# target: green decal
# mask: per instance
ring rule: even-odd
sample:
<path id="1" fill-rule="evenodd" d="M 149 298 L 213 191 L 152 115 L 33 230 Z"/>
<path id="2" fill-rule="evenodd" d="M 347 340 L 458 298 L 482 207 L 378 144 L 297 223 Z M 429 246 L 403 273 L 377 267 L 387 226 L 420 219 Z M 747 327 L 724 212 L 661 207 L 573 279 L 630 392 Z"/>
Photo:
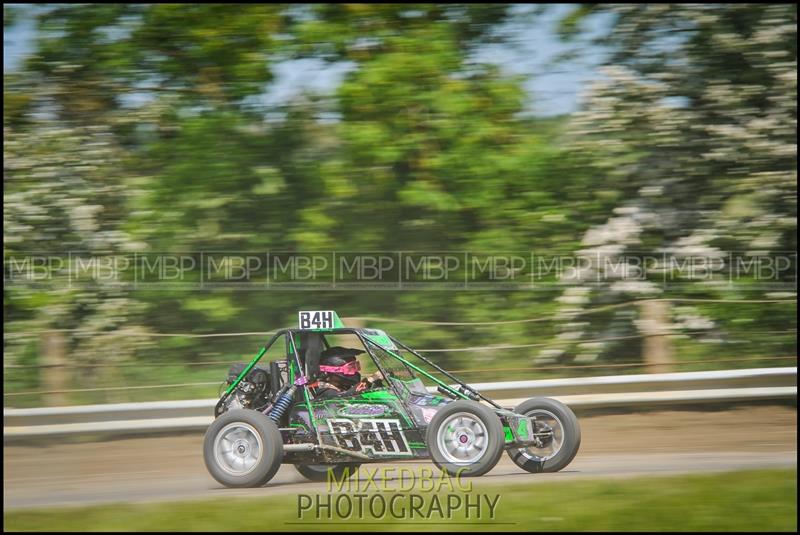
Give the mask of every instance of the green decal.
<path id="1" fill-rule="evenodd" d="M 366 338 L 367 338 L 379 345 L 392 350 L 397 350 L 397 348 L 390 338 L 384 331 L 376 329 L 363 329 L 362 332 Z"/>
<path id="2" fill-rule="evenodd" d="M 517 434 L 522 438 L 523 438 L 528 436 L 528 432 L 527 428 L 528 424 L 528 420 L 525 418 L 521 418 L 518 425 Z"/>
<path id="3" fill-rule="evenodd" d="M 374 400 L 379 400 L 396 399 L 396 397 L 393 393 L 383 390 L 376 390 L 378 391 L 366 392 L 362 393 L 361 396 L 363 399 Z"/>
<path id="4" fill-rule="evenodd" d="M 513 441 L 513 436 L 512 431 L 510 427 L 504 426 L 505 442 L 509 442 Z"/>

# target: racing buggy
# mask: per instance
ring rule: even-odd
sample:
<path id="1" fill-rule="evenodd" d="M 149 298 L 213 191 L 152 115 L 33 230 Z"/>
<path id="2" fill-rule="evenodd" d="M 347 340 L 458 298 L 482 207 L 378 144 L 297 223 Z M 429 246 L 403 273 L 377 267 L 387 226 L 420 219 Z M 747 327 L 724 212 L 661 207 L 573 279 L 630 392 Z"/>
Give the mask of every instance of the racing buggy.
<path id="1" fill-rule="evenodd" d="M 580 444 L 580 429 L 576 416 L 565 404 L 549 398 L 530 398 L 511 410 L 503 407 L 436 365 L 426 357 L 378 329 L 345 327 L 334 311 L 300 311 L 298 328 L 279 329 L 250 362 L 232 365 L 215 411 L 215 418 L 204 436 L 204 461 L 211 475 L 226 487 L 258 487 L 268 482 L 283 464 L 291 464 L 308 479 L 324 482 L 331 472 L 338 479 L 357 473 L 359 464 L 427 458 L 451 476 L 480 476 L 492 470 L 505 450 L 516 465 L 530 473 L 560 471 L 574 459 Z M 355 354 L 366 354 L 365 363 L 377 371 L 367 380 L 340 392 L 321 379 L 337 374 L 347 377 L 359 374 L 360 366 Z M 260 360 L 274 344 L 281 357 L 259 368 Z M 346 348 L 331 344 L 344 337 L 362 348 Z M 325 365 L 331 355 L 346 364 L 335 366 Z M 435 384 L 427 389 L 420 376 Z M 451 384 L 433 376 L 441 373 Z"/>

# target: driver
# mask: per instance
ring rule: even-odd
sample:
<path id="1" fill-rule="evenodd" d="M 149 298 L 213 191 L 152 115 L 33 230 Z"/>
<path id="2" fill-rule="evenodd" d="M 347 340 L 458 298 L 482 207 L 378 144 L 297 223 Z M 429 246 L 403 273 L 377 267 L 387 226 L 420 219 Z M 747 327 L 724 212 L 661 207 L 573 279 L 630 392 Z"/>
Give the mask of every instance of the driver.
<path id="1" fill-rule="evenodd" d="M 360 372 L 360 364 L 356 358 L 356 355 L 363 353 L 363 350 L 354 349 L 335 346 L 324 350 L 320 356 L 320 364 L 319 368 L 321 373 L 319 380 L 311 384 L 311 387 L 316 389 L 315 399 L 327 399 L 352 396 L 374 387 L 376 383 L 384 379 L 382 372 L 377 371 L 362 379 Z"/>

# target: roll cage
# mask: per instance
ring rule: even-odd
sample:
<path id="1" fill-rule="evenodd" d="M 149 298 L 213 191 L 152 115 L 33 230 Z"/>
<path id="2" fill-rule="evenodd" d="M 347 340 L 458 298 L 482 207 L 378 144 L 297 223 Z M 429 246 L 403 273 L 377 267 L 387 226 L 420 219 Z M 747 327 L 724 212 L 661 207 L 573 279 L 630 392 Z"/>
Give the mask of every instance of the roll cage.
<path id="1" fill-rule="evenodd" d="M 388 378 L 392 375 L 377 355 L 375 350 L 380 350 L 391 358 L 401 363 L 411 374 L 418 373 L 435 383 L 440 392 L 455 399 L 481 400 L 488 403 L 498 410 L 504 410 L 501 406 L 478 392 L 416 351 L 377 329 L 340 327 L 331 329 L 303 329 L 289 328 L 278 330 L 268 341 L 221 396 L 215 407 L 215 416 L 219 415 L 221 407 L 243 379 L 277 341 L 283 338 L 285 346 L 285 361 L 287 377 L 286 385 L 294 384 L 300 387 L 305 404 L 311 411 L 311 397 L 306 385 L 314 381 L 319 373 L 319 357 L 323 348 L 329 347 L 326 335 L 354 335 L 359 339 L 375 366 Z M 454 382 L 456 387 L 449 385 L 399 354 L 401 350 L 406 351 Z M 402 400 L 402 394 L 394 381 L 388 380 L 389 385 Z"/>

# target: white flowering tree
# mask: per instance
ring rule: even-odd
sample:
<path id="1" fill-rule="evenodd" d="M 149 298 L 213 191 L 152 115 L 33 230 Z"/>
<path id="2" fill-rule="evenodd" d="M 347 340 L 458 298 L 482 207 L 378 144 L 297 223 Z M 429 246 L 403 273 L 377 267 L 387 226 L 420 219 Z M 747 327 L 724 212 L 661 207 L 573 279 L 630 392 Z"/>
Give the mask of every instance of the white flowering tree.
<path id="1" fill-rule="evenodd" d="M 123 229 L 126 200 L 131 192 L 122 173 L 124 156 L 107 127 L 75 127 L 53 119 L 41 118 L 19 128 L 7 122 L 4 128 L 4 252 L 6 283 L 4 289 L 4 365 L 45 365 L 37 370 L 42 378 L 30 380 L 30 386 L 60 389 L 82 383 L 81 376 L 98 379 L 97 369 L 82 368 L 73 376 L 67 375 L 65 364 L 92 365 L 125 362 L 150 344 L 139 322 L 144 307 L 124 289 L 125 275 L 114 271 L 123 264 L 107 263 L 98 271 L 93 264 L 80 264 L 78 259 L 105 258 L 133 253 L 138 246 Z M 64 396 L 54 395 L 49 400 L 54 403 L 63 402 Z M 105 373 L 112 373 L 112 368 L 99 368 Z"/>
<path id="2" fill-rule="evenodd" d="M 670 261 L 700 256 L 711 265 L 731 251 L 762 253 L 796 250 L 796 93 L 796 5 L 736 4 L 625 4 L 586 8 L 565 19 L 564 32 L 576 31 L 579 19 L 595 11 L 614 14 L 612 29 L 600 41 L 611 50 L 610 61 L 586 95 L 582 110 L 573 117 L 570 136 L 576 152 L 589 160 L 597 177 L 596 190 L 620 198 L 606 222 L 587 231 L 578 254 L 588 269 L 572 272 L 559 316 L 565 322 L 559 346 L 541 351 L 538 362 L 575 358 L 586 362 L 636 344 L 588 341 L 643 333 L 647 336 L 682 329 L 709 331 L 715 323 L 689 307 L 679 307 L 671 318 L 663 304 L 641 314 L 634 309 L 620 307 L 599 318 L 580 315 L 586 307 L 647 298 L 682 295 L 680 285 L 670 286 Z M 716 280 L 701 273 L 703 281 L 692 288 L 706 295 L 741 294 L 725 280 Z M 653 272 L 667 277 L 639 277 L 647 260 L 640 253 L 653 255 Z"/>

